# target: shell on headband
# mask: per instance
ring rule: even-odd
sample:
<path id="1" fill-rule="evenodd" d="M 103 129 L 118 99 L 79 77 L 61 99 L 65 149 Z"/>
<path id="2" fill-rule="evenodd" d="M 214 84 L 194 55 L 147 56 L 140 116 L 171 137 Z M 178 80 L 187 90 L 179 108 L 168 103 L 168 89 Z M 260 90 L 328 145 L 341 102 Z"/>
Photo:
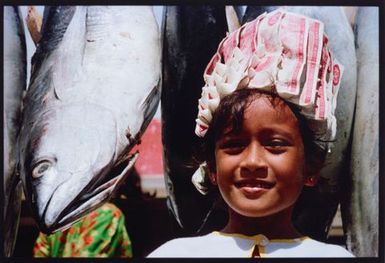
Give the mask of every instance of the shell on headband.
<path id="1" fill-rule="evenodd" d="M 199 137 L 204 137 L 211 122 L 212 117 L 222 98 L 238 89 L 247 88 L 252 88 L 275 92 L 283 99 L 298 106 L 302 115 L 306 117 L 310 127 L 319 141 L 329 141 L 334 139 L 336 132 L 336 124 L 335 111 L 337 99 L 343 68 L 332 55 L 328 47 L 328 39 L 324 32 L 323 22 L 279 9 L 270 13 L 264 13 L 254 20 L 245 24 L 222 40 L 215 54 L 205 69 L 204 76 L 205 85 L 202 89 L 201 97 L 198 102 L 198 115 L 195 132 Z"/>

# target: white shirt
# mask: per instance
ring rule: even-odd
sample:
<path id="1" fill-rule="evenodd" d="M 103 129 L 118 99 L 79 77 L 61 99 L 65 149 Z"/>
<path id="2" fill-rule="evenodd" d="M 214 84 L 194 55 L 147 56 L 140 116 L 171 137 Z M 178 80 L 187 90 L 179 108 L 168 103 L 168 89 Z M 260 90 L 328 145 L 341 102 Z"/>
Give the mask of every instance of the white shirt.
<path id="1" fill-rule="evenodd" d="M 351 253 L 341 246 L 323 243 L 312 239 L 308 237 L 303 237 L 295 239 L 268 239 L 263 235 L 247 236 L 239 234 L 227 234 L 215 231 L 203 236 L 173 239 L 167 242 L 148 255 L 148 257 L 200 257 L 204 258 L 213 257 L 251 257 L 254 250 L 257 250 L 260 257 L 355 257 Z"/>

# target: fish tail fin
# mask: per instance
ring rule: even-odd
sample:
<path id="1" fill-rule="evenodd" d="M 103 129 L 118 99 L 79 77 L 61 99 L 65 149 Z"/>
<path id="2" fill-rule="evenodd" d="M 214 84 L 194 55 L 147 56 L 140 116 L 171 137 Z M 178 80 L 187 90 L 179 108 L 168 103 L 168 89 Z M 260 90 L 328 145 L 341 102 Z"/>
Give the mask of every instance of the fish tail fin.
<path id="1" fill-rule="evenodd" d="M 143 108 L 144 114 L 144 120 L 140 128 L 140 132 L 137 137 L 136 139 L 140 138 L 151 121 L 156 112 L 160 99 L 161 93 L 160 82 L 161 84 L 161 79 L 159 78 L 158 82 L 156 85 L 145 99 L 141 105 L 142 110 Z"/>

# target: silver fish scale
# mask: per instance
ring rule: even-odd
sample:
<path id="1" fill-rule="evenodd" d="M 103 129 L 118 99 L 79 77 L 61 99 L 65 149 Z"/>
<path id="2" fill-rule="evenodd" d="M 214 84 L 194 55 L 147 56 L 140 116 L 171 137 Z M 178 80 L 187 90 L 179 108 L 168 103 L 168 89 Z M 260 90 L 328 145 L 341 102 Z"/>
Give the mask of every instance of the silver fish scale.
<path id="1" fill-rule="evenodd" d="M 99 7 L 87 7 L 86 24 L 87 31 L 86 36 L 87 42 L 91 42 L 99 40 L 106 38 L 111 30 L 111 23 L 110 23 L 113 14 L 104 10 L 107 8 Z"/>

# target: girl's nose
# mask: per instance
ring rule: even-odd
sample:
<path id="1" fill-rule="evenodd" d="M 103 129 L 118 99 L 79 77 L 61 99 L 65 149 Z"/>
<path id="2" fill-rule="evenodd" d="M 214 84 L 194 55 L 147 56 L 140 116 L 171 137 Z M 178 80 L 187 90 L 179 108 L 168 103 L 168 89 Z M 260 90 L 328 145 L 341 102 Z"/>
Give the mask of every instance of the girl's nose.
<path id="1" fill-rule="evenodd" d="M 240 164 L 242 170 L 248 171 L 249 172 L 253 172 L 257 170 L 267 170 L 267 165 L 264 157 L 263 146 L 260 145 L 256 142 L 251 142 L 244 151 L 245 155 Z"/>

